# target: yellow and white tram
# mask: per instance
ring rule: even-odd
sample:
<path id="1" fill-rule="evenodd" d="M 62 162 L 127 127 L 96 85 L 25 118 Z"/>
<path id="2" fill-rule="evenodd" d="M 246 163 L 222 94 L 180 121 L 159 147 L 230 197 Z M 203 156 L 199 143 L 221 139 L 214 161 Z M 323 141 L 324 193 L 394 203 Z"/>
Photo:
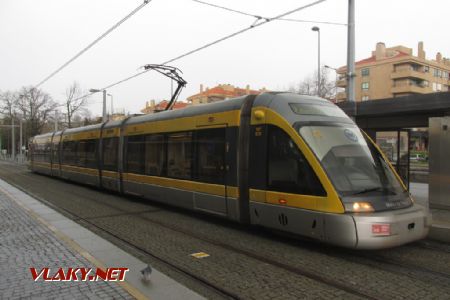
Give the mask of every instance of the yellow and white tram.
<path id="1" fill-rule="evenodd" d="M 215 103 L 190 107 L 182 110 L 168 111 L 35 136 L 30 142 L 30 167 L 33 171 L 92 185 L 126 194 L 138 195 L 153 200 L 217 215 L 244 223 L 255 224 L 308 237 L 344 247 L 363 249 L 388 248 L 424 238 L 429 230 L 431 219 L 428 209 L 414 203 L 404 185 L 388 161 L 369 137 L 362 132 L 348 116 L 335 105 L 323 99 L 289 93 L 265 93 L 258 95 L 251 95 Z"/>

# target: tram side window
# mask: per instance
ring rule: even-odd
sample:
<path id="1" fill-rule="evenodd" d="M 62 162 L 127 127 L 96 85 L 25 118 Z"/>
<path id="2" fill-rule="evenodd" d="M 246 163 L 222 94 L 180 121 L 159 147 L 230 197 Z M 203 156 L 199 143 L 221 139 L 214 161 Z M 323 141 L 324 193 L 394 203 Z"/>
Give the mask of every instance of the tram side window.
<path id="1" fill-rule="evenodd" d="M 62 153 L 62 163 L 68 165 L 74 165 L 76 164 L 76 160 L 74 159 L 76 158 L 77 142 L 73 141 L 65 141 L 63 142 Z"/>
<path id="2" fill-rule="evenodd" d="M 144 160 L 145 140 L 143 134 L 138 136 L 129 136 L 127 139 L 127 153 L 126 168 L 127 172 L 131 173 L 142 174 L 144 173 Z"/>
<path id="3" fill-rule="evenodd" d="M 105 170 L 114 171 L 118 171 L 117 161 L 118 157 L 118 140 L 117 136 L 112 138 L 107 138 L 103 139 L 102 144 L 103 142 L 103 169 Z"/>
<path id="4" fill-rule="evenodd" d="M 149 175 L 158 176 L 164 176 L 164 170 L 166 158 L 164 139 L 164 135 L 147 135 L 145 138 L 145 174 Z"/>
<path id="5" fill-rule="evenodd" d="M 74 164 L 77 166 L 84 167 L 85 165 L 85 159 L 86 153 L 85 155 L 86 149 L 86 141 L 81 140 L 81 141 L 76 142 L 78 143 L 76 151 L 74 157 Z"/>
<path id="6" fill-rule="evenodd" d="M 225 128 L 220 128 L 218 129 L 211 129 L 198 131 L 196 134 L 197 156 L 197 162 L 195 178 L 200 181 L 209 183 L 224 184 L 225 178 L 224 179 L 225 173 Z"/>
<path id="7" fill-rule="evenodd" d="M 324 196 L 326 194 L 318 178 L 306 159 L 292 139 L 284 131 L 277 127 L 273 126 L 269 126 L 268 145 L 268 186 L 269 190 L 277 191 L 281 192 L 308 195 Z"/>
<path id="8" fill-rule="evenodd" d="M 182 133 L 168 134 L 168 151 L 167 157 L 168 163 L 167 176 L 174 178 L 187 179 L 191 179 L 192 159 L 192 132 L 184 132 Z"/>
<path id="9" fill-rule="evenodd" d="M 44 161 L 50 163 L 51 161 L 51 143 L 49 142 L 47 143 L 45 143 L 44 148 Z"/>
<path id="10" fill-rule="evenodd" d="M 54 143 L 52 146 L 52 158 L 53 164 L 59 164 L 59 143 Z"/>
<path id="11" fill-rule="evenodd" d="M 84 167 L 91 168 L 97 168 L 96 150 L 97 146 L 97 140 L 95 139 L 91 139 L 89 140 L 85 140 L 85 151 L 84 155 L 85 159 Z"/>
<path id="12" fill-rule="evenodd" d="M 44 148 L 44 144 L 35 143 L 34 154 L 34 160 L 38 162 L 44 162 L 45 160 Z"/>

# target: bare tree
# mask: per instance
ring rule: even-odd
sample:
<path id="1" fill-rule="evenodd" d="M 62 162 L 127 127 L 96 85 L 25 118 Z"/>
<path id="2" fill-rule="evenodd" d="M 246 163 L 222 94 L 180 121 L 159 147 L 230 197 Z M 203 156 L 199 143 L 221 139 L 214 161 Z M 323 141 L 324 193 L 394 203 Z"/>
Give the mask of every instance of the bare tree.
<path id="1" fill-rule="evenodd" d="M 328 69 L 322 66 L 321 71 L 321 77 L 319 87 L 319 89 L 317 88 L 318 84 L 317 75 L 317 71 L 307 77 L 302 81 L 295 85 L 290 87 L 289 91 L 295 92 L 300 94 L 317 96 L 328 99 L 335 98 L 335 81 L 329 79 L 328 74 Z M 319 93 L 316 92 L 319 90 Z"/>
<path id="2" fill-rule="evenodd" d="M 17 93 L 9 91 L 0 92 L 0 114 L 2 114 L 2 121 L 3 125 L 7 125 L 7 126 L 11 125 L 12 119 L 15 118 L 14 110 L 17 100 Z M 12 139 L 11 128 L 9 127 L 0 127 L 0 145 L 1 149 L 6 148 L 8 153 L 11 153 L 12 146 L 11 139 Z M 19 139 L 18 135 L 16 135 L 15 142 Z"/>
<path id="3" fill-rule="evenodd" d="M 12 91 L 7 91 L 5 92 L 0 92 L 0 113 L 4 115 L 6 117 L 11 118 L 13 114 L 14 106 L 16 105 L 18 97 L 17 93 L 11 92 Z"/>
<path id="4" fill-rule="evenodd" d="M 68 128 L 72 128 L 72 121 L 75 114 L 79 113 L 84 111 L 87 104 L 87 97 L 79 99 L 83 92 L 79 84 L 75 80 L 66 90 L 66 98 L 65 102 L 66 114 L 68 122 Z"/>
<path id="5" fill-rule="evenodd" d="M 28 137 L 40 134 L 44 126 L 48 121 L 50 115 L 55 109 L 57 105 L 49 94 L 39 89 L 32 87 L 22 87 L 18 94 L 16 105 L 17 109 L 21 112 L 23 118 L 27 124 L 27 133 Z"/>

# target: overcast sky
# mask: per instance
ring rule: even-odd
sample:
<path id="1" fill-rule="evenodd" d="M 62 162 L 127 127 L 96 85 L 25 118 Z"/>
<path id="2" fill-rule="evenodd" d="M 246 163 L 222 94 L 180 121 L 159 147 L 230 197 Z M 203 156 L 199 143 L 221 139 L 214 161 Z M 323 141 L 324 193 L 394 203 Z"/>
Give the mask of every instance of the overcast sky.
<path id="1" fill-rule="evenodd" d="M 137 73 L 140 66 L 151 63 L 158 64 L 222 37 L 251 25 L 254 18 L 203 5 L 189 0 L 153 0 L 136 14 L 41 87 L 57 101 L 63 101 L 66 88 L 74 81 L 78 81 L 85 90 L 103 87 Z M 214 46 L 172 63 L 183 71 L 183 77 L 188 82 L 179 99 L 183 100 L 199 91 L 200 84 L 211 87 L 224 82 L 244 88 L 248 83 L 252 89 L 282 90 L 310 75 L 317 69 L 317 33 L 310 30 L 315 24 L 321 29 L 321 63 L 336 67 L 346 65 L 346 26 L 274 21 Z M 4 91 L 37 84 L 87 45 L 143 2 L 139 0 L 38 0 L 0 0 L 0 90 Z M 368 57 L 378 41 L 385 42 L 386 46 L 404 45 L 413 49 L 416 56 L 418 41 L 423 41 L 427 58 L 434 58 L 439 50 L 445 58 L 450 56 L 450 40 L 448 34 L 450 26 L 450 2 L 445 0 L 420 1 L 416 0 L 356 0 L 356 60 Z M 114 97 L 114 106 L 136 114 L 151 99 L 162 100 L 170 97 L 170 80 L 157 73 L 149 72 L 139 77 L 108 90 Z M 204 0 L 211 3 L 267 17 L 272 17 L 310 3 L 315 0 L 239 0 Z M 347 0 L 329 0 L 293 14 L 288 18 L 347 23 Z M 101 113 L 101 94 L 91 96 L 89 108 L 96 114 Z"/>

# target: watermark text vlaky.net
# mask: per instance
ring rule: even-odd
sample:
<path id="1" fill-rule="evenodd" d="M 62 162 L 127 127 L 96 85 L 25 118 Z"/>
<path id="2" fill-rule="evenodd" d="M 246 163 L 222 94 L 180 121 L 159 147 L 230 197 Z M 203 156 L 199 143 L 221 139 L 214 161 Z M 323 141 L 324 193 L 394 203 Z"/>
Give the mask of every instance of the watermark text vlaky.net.
<path id="1" fill-rule="evenodd" d="M 30 270 L 32 277 L 34 281 L 103 281 L 125 281 L 125 276 L 129 269 L 121 267 L 109 268 L 98 268 L 94 269 L 90 268 L 60 268 L 54 269 L 46 268 L 38 269 L 31 267 Z"/>

